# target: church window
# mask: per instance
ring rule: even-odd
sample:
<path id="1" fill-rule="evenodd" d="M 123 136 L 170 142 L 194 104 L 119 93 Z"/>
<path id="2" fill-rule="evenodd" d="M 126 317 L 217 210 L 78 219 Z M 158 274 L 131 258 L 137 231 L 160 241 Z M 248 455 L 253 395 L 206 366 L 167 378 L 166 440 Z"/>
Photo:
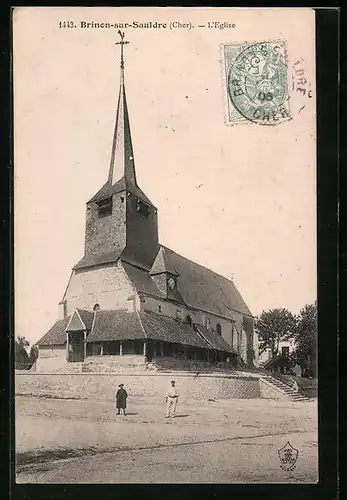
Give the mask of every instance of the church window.
<path id="1" fill-rule="evenodd" d="M 192 319 L 190 315 L 187 315 L 186 319 L 186 323 L 187 322 L 189 326 L 192 326 Z"/>
<path id="2" fill-rule="evenodd" d="M 160 304 L 158 307 L 158 312 L 161 313 L 162 312 L 162 308 Z"/>
<path id="3" fill-rule="evenodd" d="M 111 215 L 112 213 L 112 197 L 105 199 L 98 202 L 98 216 L 99 218 Z"/>
<path id="4" fill-rule="evenodd" d="M 149 207 L 148 205 L 140 200 L 137 200 L 137 212 L 145 217 L 148 217 L 150 212 Z"/>
<path id="5" fill-rule="evenodd" d="M 211 328 L 211 323 L 209 318 L 207 316 L 205 319 L 205 327 L 207 328 Z"/>
<path id="6" fill-rule="evenodd" d="M 125 197 L 121 196 L 121 202 L 124 203 L 124 198 Z"/>
<path id="7" fill-rule="evenodd" d="M 216 329 L 218 335 L 222 335 L 222 328 L 220 324 L 218 323 L 217 322 Z"/>
<path id="8" fill-rule="evenodd" d="M 96 303 L 93 308 L 93 311 L 99 311 L 100 309 L 100 305 Z"/>

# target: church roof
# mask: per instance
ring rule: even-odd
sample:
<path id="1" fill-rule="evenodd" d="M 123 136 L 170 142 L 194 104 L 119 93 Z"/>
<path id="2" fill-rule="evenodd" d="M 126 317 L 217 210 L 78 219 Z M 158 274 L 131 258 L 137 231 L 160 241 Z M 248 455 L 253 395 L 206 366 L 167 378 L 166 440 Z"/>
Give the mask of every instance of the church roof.
<path id="1" fill-rule="evenodd" d="M 232 318 L 235 311 L 248 316 L 252 316 L 251 312 L 233 282 L 217 273 L 178 254 L 167 248 L 162 246 L 159 252 L 165 255 L 165 263 L 166 269 L 175 270 L 177 276 L 177 289 L 179 293 L 177 301 L 181 298 L 182 304 L 220 316 Z M 164 299 L 164 295 L 158 288 L 147 270 L 135 266 L 127 262 L 123 262 L 123 266 L 138 292 Z M 115 262 L 120 258 L 123 251 L 119 250 L 111 253 L 93 256 L 85 256 L 73 267 L 76 269 Z"/>
<path id="2" fill-rule="evenodd" d="M 197 331 L 192 327 L 173 318 L 168 317 L 152 312 L 147 311 L 139 313 L 125 310 L 100 310 L 94 313 L 85 310 L 84 313 L 88 313 L 88 319 L 95 314 L 95 319 L 92 325 L 92 329 L 87 338 L 87 343 L 109 341 L 143 340 L 148 339 L 155 341 L 160 341 L 194 347 L 209 349 L 215 349 L 231 353 L 236 353 L 231 346 L 230 346 L 214 332 L 207 332 L 202 328 Z M 63 320 L 57 321 L 53 326 L 37 343 L 39 346 L 63 344 L 66 342 L 66 329 L 72 317 L 70 316 Z"/>
<path id="3" fill-rule="evenodd" d="M 238 312 L 247 316 L 252 316 L 248 307 L 232 281 L 209 269 L 188 259 L 162 245 L 159 252 L 163 256 L 157 260 L 158 266 L 153 265 L 151 269 L 165 269 L 158 264 L 164 264 L 168 272 L 175 271 L 177 278 L 177 295 L 175 301 L 196 309 L 206 311 L 221 317 L 233 318 L 233 313 Z M 121 259 L 123 251 L 119 250 L 111 253 L 93 256 L 85 256 L 73 267 L 76 269 L 115 262 L 120 258 L 127 274 L 138 292 L 163 299 L 165 298 L 164 294 L 159 290 L 151 276 L 152 272 L 146 270 Z"/>
<path id="4" fill-rule="evenodd" d="M 209 269 L 188 259 L 165 247 L 161 246 L 160 252 L 165 256 L 165 262 L 168 269 L 174 269 L 178 275 L 177 282 L 177 289 L 185 305 L 214 314 L 218 316 L 233 318 L 233 312 L 239 312 L 247 316 L 252 316 L 248 307 L 232 281 Z M 159 298 L 164 298 L 163 294 L 156 286 L 149 273 L 133 266 L 123 264 L 129 277 L 132 281 L 138 292 L 155 296 Z"/>
<path id="5" fill-rule="evenodd" d="M 66 343 L 66 329 L 69 322 L 72 316 L 67 316 L 65 319 L 56 321 L 52 327 L 48 331 L 36 344 L 40 346 L 49 345 L 61 345 Z"/>
<path id="6" fill-rule="evenodd" d="M 115 251 L 107 253 L 100 254 L 94 255 L 89 255 L 85 256 L 75 265 L 73 269 L 76 270 L 81 268 L 90 267 L 112 263 L 117 261 L 122 253 L 122 249 L 120 249 Z"/>
<path id="7" fill-rule="evenodd" d="M 118 340 L 125 340 L 144 339 L 146 336 L 141 326 L 140 322 L 136 313 L 125 310 L 100 310 L 95 313 L 95 321 L 93 327 L 93 329 L 87 338 L 87 342 Z"/>
<path id="8" fill-rule="evenodd" d="M 177 282 L 177 288 L 187 306 L 203 310 L 218 315 L 232 318 L 233 312 L 239 312 L 243 314 L 251 316 L 251 312 L 232 281 L 213 271 L 184 257 L 173 251 L 163 246 L 165 251 L 167 260 L 170 266 L 176 269 L 179 275 Z"/>
<path id="9" fill-rule="evenodd" d="M 192 327 L 173 318 L 163 316 L 153 312 L 144 312 L 140 314 L 142 323 L 150 339 L 185 345 L 194 347 L 207 348 L 209 347 L 205 341 L 196 333 Z M 230 346 L 227 346 L 227 351 L 230 351 Z"/>
<path id="10" fill-rule="evenodd" d="M 130 264 L 126 262 L 121 262 L 127 274 L 138 292 L 142 293 L 146 293 L 160 298 L 165 298 L 164 294 L 158 289 L 154 281 L 151 277 L 148 271 Z"/>
<path id="11" fill-rule="evenodd" d="M 178 272 L 175 268 L 171 266 L 166 256 L 165 247 L 161 246 L 157 255 L 150 271 L 151 276 L 152 275 L 165 273 L 169 273 L 178 276 Z"/>
<path id="12" fill-rule="evenodd" d="M 65 330 L 70 332 L 74 331 L 87 330 L 91 330 L 94 314 L 90 311 L 80 309 L 76 309 L 71 317 L 69 322 Z"/>
<path id="13" fill-rule="evenodd" d="M 139 198 L 146 203 L 152 206 L 154 206 L 147 196 L 143 192 L 137 185 L 130 184 L 126 184 L 124 176 L 113 185 L 108 181 L 104 184 L 100 190 L 88 201 L 88 203 L 95 202 L 102 200 L 111 196 L 117 193 L 125 191 L 132 193 L 135 197 Z"/>
<path id="14" fill-rule="evenodd" d="M 213 348 L 217 350 L 223 351 L 234 352 L 236 353 L 222 337 L 214 331 L 211 330 L 201 325 L 196 325 L 197 330 L 202 336 L 211 346 Z"/>

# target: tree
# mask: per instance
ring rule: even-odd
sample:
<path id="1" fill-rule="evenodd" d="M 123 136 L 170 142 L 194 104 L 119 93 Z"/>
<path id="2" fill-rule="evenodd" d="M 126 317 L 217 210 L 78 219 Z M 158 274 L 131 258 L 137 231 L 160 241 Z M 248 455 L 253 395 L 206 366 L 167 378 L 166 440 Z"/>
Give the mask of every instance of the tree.
<path id="1" fill-rule="evenodd" d="M 296 332 L 295 336 L 296 346 L 293 356 L 297 364 L 301 367 L 302 373 L 315 378 L 317 375 L 317 301 L 313 304 L 306 304 L 300 311 L 298 318 Z"/>
<path id="2" fill-rule="evenodd" d="M 29 361 L 31 366 L 35 363 L 38 357 L 39 351 L 38 352 L 38 348 L 34 343 L 31 347 L 29 357 Z"/>
<path id="3" fill-rule="evenodd" d="M 297 319 L 290 311 L 285 308 L 277 308 L 262 312 L 260 316 L 255 319 L 255 329 L 258 334 L 260 342 L 259 347 L 259 352 L 262 353 L 265 349 L 270 348 L 271 352 L 273 358 L 278 355 L 280 342 L 294 338 L 296 330 Z"/>
<path id="4" fill-rule="evenodd" d="M 15 368 L 18 369 L 27 369 L 28 367 L 29 362 L 29 358 L 27 353 L 24 347 L 17 341 L 15 341 L 15 350 L 14 354 L 15 360 Z"/>
<path id="5" fill-rule="evenodd" d="M 26 350 L 27 346 L 28 348 L 30 344 L 28 340 L 23 336 L 18 336 L 17 339 L 18 344 Z"/>

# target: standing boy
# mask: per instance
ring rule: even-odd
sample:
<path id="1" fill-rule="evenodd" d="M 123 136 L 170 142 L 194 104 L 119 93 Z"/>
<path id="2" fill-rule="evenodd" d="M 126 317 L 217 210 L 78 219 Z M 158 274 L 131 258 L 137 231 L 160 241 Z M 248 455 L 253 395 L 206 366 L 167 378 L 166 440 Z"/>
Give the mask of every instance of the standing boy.
<path id="1" fill-rule="evenodd" d="M 172 417 L 173 419 L 175 416 L 178 399 L 178 392 L 175 386 L 175 382 L 173 379 L 166 395 L 166 418 Z"/>

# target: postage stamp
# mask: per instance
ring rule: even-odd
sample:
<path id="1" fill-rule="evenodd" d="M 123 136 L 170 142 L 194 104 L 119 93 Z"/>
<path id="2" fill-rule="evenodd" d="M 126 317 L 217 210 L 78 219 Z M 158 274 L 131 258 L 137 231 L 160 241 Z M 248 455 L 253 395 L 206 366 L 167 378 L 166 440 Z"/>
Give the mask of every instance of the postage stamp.
<path id="1" fill-rule="evenodd" d="M 235 124 L 246 122 L 251 122 L 263 125 L 276 125 L 292 119 L 289 105 L 288 84 L 288 76 L 286 59 L 286 41 L 269 41 L 267 42 L 224 45 L 225 80 L 228 105 L 228 123 Z"/>

